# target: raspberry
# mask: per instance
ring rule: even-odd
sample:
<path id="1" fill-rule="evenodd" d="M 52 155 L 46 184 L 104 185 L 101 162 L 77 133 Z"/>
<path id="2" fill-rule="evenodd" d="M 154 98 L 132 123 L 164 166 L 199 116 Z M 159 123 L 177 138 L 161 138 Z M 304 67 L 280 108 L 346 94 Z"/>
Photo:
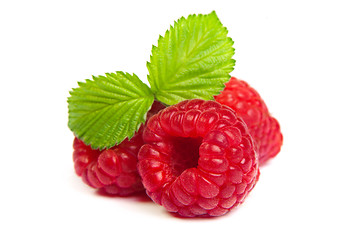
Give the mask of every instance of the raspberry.
<path id="1" fill-rule="evenodd" d="M 169 212 L 173 212 L 185 217 L 206 216 L 218 216 L 222 215 L 243 202 L 245 198 L 255 185 L 259 176 L 258 163 L 252 139 L 248 132 L 245 124 L 236 114 L 233 110 L 214 101 L 207 101 L 195 99 L 184 101 L 163 110 L 149 119 L 143 133 L 144 144 L 141 148 L 138 155 L 138 169 L 147 193 L 153 201 L 165 207 Z"/>
<path id="2" fill-rule="evenodd" d="M 215 96 L 215 100 L 220 103 L 230 107 L 236 112 L 237 116 L 242 118 L 247 125 L 249 131 L 252 136 L 257 147 L 257 151 L 259 156 L 259 162 L 261 166 L 270 159 L 276 156 L 279 152 L 282 146 L 283 138 L 278 121 L 273 117 L 271 116 L 265 103 L 256 90 L 251 87 L 244 81 L 232 77 L 226 85 L 225 89 L 217 96 Z"/>
<path id="3" fill-rule="evenodd" d="M 130 140 L 126 139 L 118 145 L 106 150 L 101 151 L 93 149 L 89 146 L 84 144 L 81 140 L 75 137 L 73 145 L 74 150 L 73 155 L 74 165 L 76 174 L 81 177 L 86 184 L 94 188 L 103 190 L 105 193 L 113 195 L 126 196 L 144 190 L 140 177 L 137 171 L 137 154 L 143 143 L 142 137 L 143 125 L 136 134 Z M 154 102 L 151 109 L 148 113 L 147 118 L 149 118 L 165 106 L 158 102 Z"/>

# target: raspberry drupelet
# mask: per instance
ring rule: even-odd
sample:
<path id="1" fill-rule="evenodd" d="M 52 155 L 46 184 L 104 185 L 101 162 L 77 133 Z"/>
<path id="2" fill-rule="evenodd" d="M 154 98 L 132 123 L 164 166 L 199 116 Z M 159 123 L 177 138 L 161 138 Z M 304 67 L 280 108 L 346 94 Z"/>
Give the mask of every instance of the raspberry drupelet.
<path id="1" fill-rule="evenodd" d="M 81 177 L 86 184 L 92 187 L 103 191 L 108 194 L 113 195 L 125 196 L 144 191 L 140 176 L 137 171 L 137 155 L 140 148 L 143 144 L 142 133 L 144 128 L 142 125 L 139 130 L 130 140 L 126 139 L 119 144 L 109 149 L 99 151 L 101 150 L 92 149 L 89 145 L 85 145 L 81 140 L 75 137 L 73 145 L 74 150 L 73 155 L 74 165 L 76 174 Z M 147 119 L 164 107 L 162 104 L 156 101 L 148 113 Z"/>
<path id="2" fill-rule="evenodd" d="M 252 139 L 245 124 L 236 114 L 233 110 L 214 101 L 208 101 L 195 99 L 184 101 L 164 109 L 149 119 L 143 133 L 144 144 L 141 148 L 138 155 L 138 169 L 147 193 L 153 201 L 165 207 L 169 212 L 173 212 L 185 217 L 206 216 L 219 216 L 225 214 L 238 205 L 242 203 L 257 181 L 259 175 L 258 162 Z"/>
<path id="3" fill-rule="evenodd" d="M 249 84 L 242 80 L 232 77 L 229 82 L 227 82 L 224 90 L 218 96 L 214 96 L 216 101 L 233 109 L 236 113 L 238 117 L 242 118 L 247 125 L 250 133 L 253 138 L 256 145 L 259 157 L 259 162 L 261 166 L 279 153 L 283 142 L 283 138 L 278 121 L 273 117 L 271 115 L 264 101 L 256 90 L 249 86 Z"/>

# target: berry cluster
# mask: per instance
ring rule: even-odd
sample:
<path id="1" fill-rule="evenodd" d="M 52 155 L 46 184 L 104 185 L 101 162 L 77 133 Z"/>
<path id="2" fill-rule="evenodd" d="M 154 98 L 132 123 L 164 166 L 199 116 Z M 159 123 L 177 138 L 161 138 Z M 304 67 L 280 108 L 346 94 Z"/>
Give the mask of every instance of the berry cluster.
<path id="1" fill-rule="evenodd" d="M 259 165 L 274 157 L 280 150 L 282 143 L 282 136 L 277 120 L 271 116 L 264 102 L 258 93 L 245 82 L 232 77 L 220 95 L 214 97 L 216 101 L 209 101 L 197 99 L 186 100 L 166 108 L 156 101 L 148 113 L 146 122 L 130 140 L 125 140 L 112 148 L 100 151 L 92 148 L 75 137 L 73 158 L 77 175 L 81 176 L 84 182 L 90 186 L 104 191 L 109 194 L 113 194 L 123 196 L 146 190 L 147 195 L 156 203 L 165 207 L 169 212 L 173 212 L 185 217 L 208 216 L 221 216 L 243 202 L 246 197 L 256 184 L 259 176 Z"/>
<path id="2" fill-rule="evenodd" d="M 191 14 L 186 18 L 181 16 L 158 40 L 157 45 L 152 46 L 150 60 L 146 64 L 148 72 L 146 85 L 136 74 L 120 71 L 92 77 L 84 82 L 78 82 L 78 87 L 70 90 L 68 126 L 75 135 L 73 156 L 76 172 L 87 185 L 109 194 L 124 196 L 143 191 L 155 202 L 174 214 L 186 217 L 208 217 L 224 215 L 242 202 L 254 187 L 259 177 L 259 167 L 279 152 L 283 141 L 278 122 L 270 114 L 264 102 L 256 91 L 243 81 L 229 77 L 235 66 L 233 40 L 228 35 L 228 31 L 214 11 L 209 14 Z M 158 102 L 154 103 L 155 99 L 169 107 L 166 107 Z"/>

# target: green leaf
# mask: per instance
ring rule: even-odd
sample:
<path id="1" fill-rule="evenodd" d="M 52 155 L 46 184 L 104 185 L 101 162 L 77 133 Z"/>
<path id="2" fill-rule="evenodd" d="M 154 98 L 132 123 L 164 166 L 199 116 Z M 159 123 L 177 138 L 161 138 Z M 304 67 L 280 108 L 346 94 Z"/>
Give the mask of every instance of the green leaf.
<path id="1" fill-rule="evenodd" d="M 86 82 L 78 82 L 79 87 L 72 90 L 68 99 L 69 117 L 68 126 L 74 133 L 78 137 L 93 148 L 99 148 L 100 149 L 109 148 L 121 142 L 127 137 L 130 139 L 139 128 L 141 124 L 145 122 L 147 112 L 150 108 L 154 100 L 153 94 L 148 86 L 142 82 L 135 74 L 131 75 L 127 73 L 119 72 L 114 73 L 106 73 L 106 76 L 93 76 L 93 80 L 86 79 Z"/>
<path id="2" fill-rule="evenodd" d="M 157 47 L 153 46 L 150 61 L 147 65 L 149 71 L 148 80 L 157 99 L 169 105 L 175 104 L 183 100 L 197 98 L 210 100 L 224 88 L 224 83 L 231 79 L 229 74 L 233 69 L 236 61 L 232 58 L 234 54 L 233 42 L 231 38 L 227 36 L 228 30 L 222 25 L 215 12 L 205 15 L 191 15 L 187 18 L 181 18 L 165 33 L 164 37 L 160 36 Z"/>

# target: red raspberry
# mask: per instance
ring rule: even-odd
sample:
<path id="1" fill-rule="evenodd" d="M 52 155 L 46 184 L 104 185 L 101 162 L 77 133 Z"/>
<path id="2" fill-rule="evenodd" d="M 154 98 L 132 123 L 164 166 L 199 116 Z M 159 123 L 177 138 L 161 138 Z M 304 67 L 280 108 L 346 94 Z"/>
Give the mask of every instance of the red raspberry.
<path id="1" fill-rule="evenodd" d="M 145 144 L 141 148 L 138 155 L 138 169 L 147 193 L 153 201 L 165 207 L 168 211 L 177 213 L 182 216 L 188 217 L 201 216 L 221 216 L 242 202 L 254 186 L 257 181 L 259 173 L 258 168 L 258 162 L 251 137 L 248 133 L 246 126 L 242 120 L 238 118 L 233 110 L 214 101 L 207 101 L 195 99 L 184 101 L 163 110 L 149 119 L 148 123 L 144 130 L 143 137 Z"/>
<path id="2" fill-rule="evenodd" d="M 118 145 L 106 150 L 101 151 L 92 149 L 90 146 L 86 145 L 76 137 L 73 146 L 74 150 L 73 155 L 74 164 L 77 175 L 81 176 L 84 182 L 88 185 L 94 188 L 103 190 L 108 194 L 124 196 L 132 194 L 144 190 L 140 177 L 137 171 L 137 154 L 143 143 L 142 137 L 143 125 L 136 134 L 130 140 L 126 139 Z M 155 101 L 147 116 L 149 118 L 165 106 Z"/>
<path id="3" fill-rule="evenodd" d="M 252 88 L 244 81 L 232 77 L 226 85 L 225 89 L 217 96 L 215 96 L 215 100 L 220 103 L 230 107 L 237 113 L 237 116 L 242 118 L 247 125 L 249 131 L 252 136 L 257 147 L 260 166 L 278 154 L 282 146 L 283 138 L 278 121 L 273 117 L 271 116 L 265 103 L 256 90 Z"/>

